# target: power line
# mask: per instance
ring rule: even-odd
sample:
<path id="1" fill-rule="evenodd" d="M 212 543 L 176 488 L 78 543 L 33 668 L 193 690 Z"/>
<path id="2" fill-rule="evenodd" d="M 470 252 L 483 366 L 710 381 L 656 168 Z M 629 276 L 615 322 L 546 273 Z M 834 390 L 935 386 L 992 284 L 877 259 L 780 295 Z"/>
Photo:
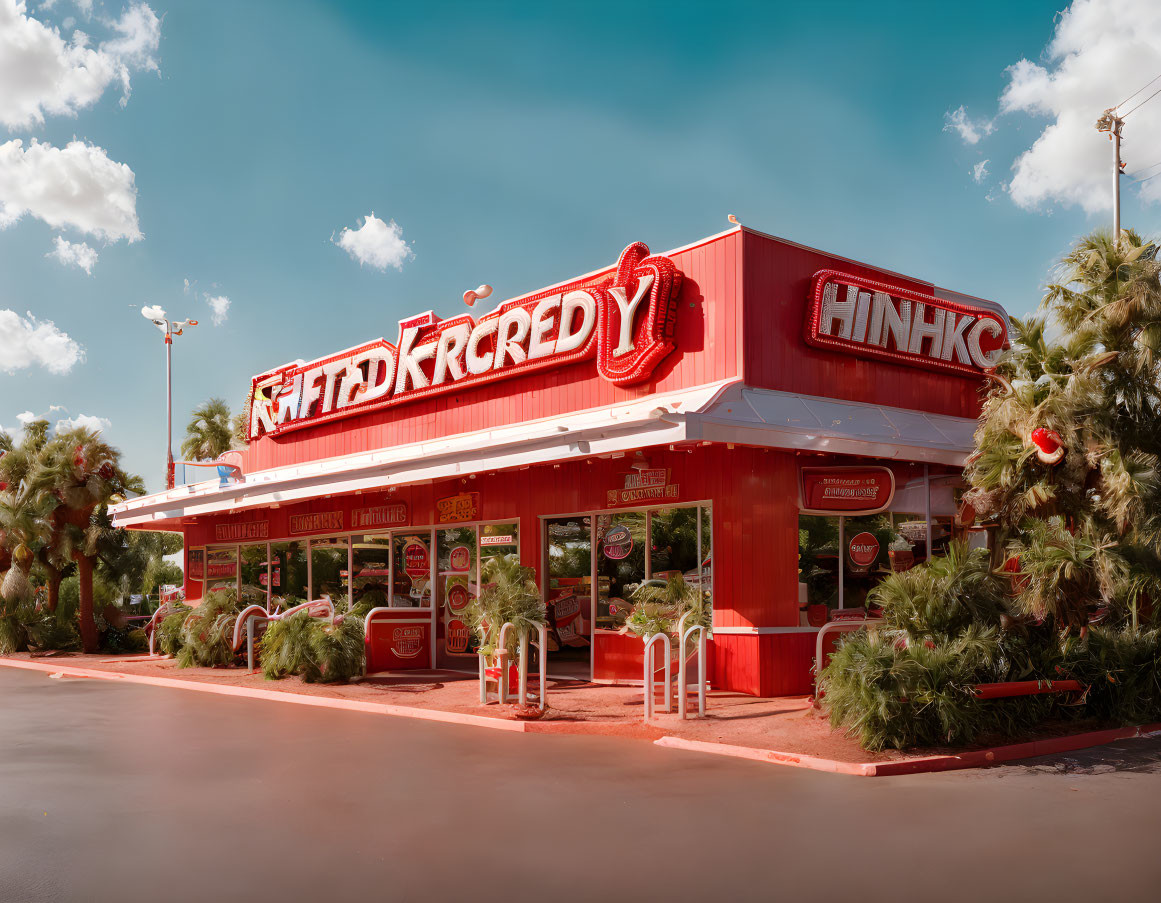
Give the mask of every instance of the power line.
<path id="1" fill-rule="evenodd" d="M 1161 165 L 1161 161 L 1158 162 L 1134 171 L 1131 173 L 1126 173 L 1130 178 L 1134 178 L 1139 175 Z"/>
<path id="2" fill-rule="evenodd" d="M 1161 88 L 1160 88 L 1143 101 L 1134 106 L 1132 109 L 1121 115 L 1121 119 L 1127 118 L 1127 116 L 1134 112 L 1159 94 L 1161 94 Z"/>
<path id="3" fill-rule="evenodd" d="M 1160 79 L 1161 79 L 1161 75 L 1159 75 L 1144 85 L 1128 97 L 1113 109 L 1116 109 L 1122 106 L 1138 94 L 1139 94 L 1144 90 Z"/>

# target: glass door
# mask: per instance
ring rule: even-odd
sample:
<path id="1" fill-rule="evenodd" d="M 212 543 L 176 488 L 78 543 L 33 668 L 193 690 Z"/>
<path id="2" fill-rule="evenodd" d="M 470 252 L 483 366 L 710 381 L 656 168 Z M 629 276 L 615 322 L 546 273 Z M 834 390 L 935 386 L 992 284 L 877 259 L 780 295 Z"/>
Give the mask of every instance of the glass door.
<path id="1" fill-rule="evenodd" d="M 564 672 L 586 678 L 590 677 L 590 649 L 592 633 L 592 552 L 592 519 L 589 515 L 546 519 L 545 524 L 547 547 L 547 574 L 545 598 L 549 629 L 549 668 L 558 673 Z"/>
<path id="2" fill-rule="evenodd" d="M 478 593 L 477 562 L 477 528 L 473 525 L 461 525 L 437 531 L 438 552 L 436 574 L 436 589 L 441 611 L 437 638 L 443 640 L 443 651 L 451 658 L 457 660 L 450 663 L 453 667 L 464 667 L 464 660 L 476 656 L 476 647 L 468 619 L 467 608 Z"/>

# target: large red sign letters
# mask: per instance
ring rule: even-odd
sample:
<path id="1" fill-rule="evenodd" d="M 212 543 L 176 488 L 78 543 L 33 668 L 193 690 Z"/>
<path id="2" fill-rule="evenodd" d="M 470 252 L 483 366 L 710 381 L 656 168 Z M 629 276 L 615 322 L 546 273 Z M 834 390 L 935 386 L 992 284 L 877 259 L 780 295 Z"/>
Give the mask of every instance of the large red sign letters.
<path id="1" fill-rule="evenodd" d="M 651 255 L 645 243 L 634 243 L 622 252 L 614 275 L 597 281 L 581 280 L 511 301 L 475 320 L 469 313 L 441 320 L 431 311 L 400 322 L 396 344 L 380 339 L 313 362 L 289 364 L 252 378 L 248 436 L 271 435 L 549 367 L 556 367 L 595 357 L 598 374 L 616 385 L 630 385 L 647 379 L 661 360 L 672 351 L 681 275 L 668 257 Z"/>

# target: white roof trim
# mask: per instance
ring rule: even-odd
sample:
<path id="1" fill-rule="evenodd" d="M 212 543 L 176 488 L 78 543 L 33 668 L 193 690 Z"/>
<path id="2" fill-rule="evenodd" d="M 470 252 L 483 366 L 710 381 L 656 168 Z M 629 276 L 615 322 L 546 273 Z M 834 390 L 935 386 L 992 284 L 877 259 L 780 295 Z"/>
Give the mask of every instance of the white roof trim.
<path id="1" fill-rule="evenodd" d="M 735 379 L 681 391 L 647 396 L 632 402 L 488 430 L 247 474 L 243 482 L 223 487 L 214 479 L 126 501 L 109 509 L 116 526 L 146 527 L 153 522 L 296 502 L 320 496 L 364 491 L 586 457 L 687 441 L 711 441 L 772 448 L 808 450 L 889 459 L 961 465 L 971 450 L 975 420 L 749 387 Z"/>
<path id="2" fill-rule="evenodd" d="M 912 410 L 733 385 L 721 394 L 707 409 L 687 417 L 687 438 L 787 449 L 795 449 L 962 466 L 973 449 L 976 420 L 921 412 Z"/>
<path id="3" fill-rule="evenodd" d="M 221 488 L 217 478 L 126 501 L 109 509 L 116 526 L 145 526 L 154 521 L 218 513 L 304 500 L 322 495 L 348 493 L 559 461 L 687 440 L 683 412 L 703 409 L 733 381 L 725 381 L 676 392 L 646 396 L 631 402 L 488 430 L 247 474 L 243 482 Z"/>

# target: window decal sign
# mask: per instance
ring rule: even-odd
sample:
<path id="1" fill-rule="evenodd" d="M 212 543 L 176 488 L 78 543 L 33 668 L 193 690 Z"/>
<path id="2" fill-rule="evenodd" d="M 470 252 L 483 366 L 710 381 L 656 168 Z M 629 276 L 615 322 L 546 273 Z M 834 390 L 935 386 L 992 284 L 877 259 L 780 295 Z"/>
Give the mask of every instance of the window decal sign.
<path id="1" fill-rule="evenodd" d="M 886 509 L 893 499 L 895 483 L 893 472 L 888 468 L 879 466 L 841 467 L 801 467 L 799 477 L 799 505 L 801 513 L 827 515 L 840 514 L 851 515 L 874 514 Z"/>
<path id="2" fill-rule="evenodd" d="M 613 560 L 621 560 L 627 558 L 633 549 L 634 543 L 629 529 L 623 525 L 614 525 L 606 534 L 603 541 L 603 552 L 606 558 Z"/>
<path id="3" fill-rule="evenodd" d="M 431 311 L 400 321 L 396 343 L 380 339 L 307 363 L 294 362 L 252 378 L 247 417 L 250 440 L 438 394 L 464 389 L 521 374 L 595 358 L 598 375 L 617 385 L 631 385 L 648 379 L 659 362 L 672 351 L 682 275 L 667 256 L 651 255 L 646 244 L 637 242 L 624 249 L 612 275 L 586 278 L 507 302 L 476 320 L 468 313 L 441 320 Z"/>
<path id="4" fill-rule="evenodd" d="M 971 307 L 885 283 L 825 269 L 814 275 L 808 301 L 804 339 L 809 345 L 897 363 L 977 377 L 997 363 L 1001 351 L 1008 345 L 1007 324 L 1000 314 L 982 307 Z"/>
<path id="5" fill-rule="evenodd" d="M 406 574 L 413 578 L 428 578 L 430 569 L 427 547 L 417 540 L 412 540 L 406 544 L 403 550 L 404 569 Z"/>
<path id="6" fill-rule="evenodd" d="M 848 548 L 848 557 L 853 570 L 860 572 L 865 572 L 873 565 L 879 556 L 880 544 L 877 538 L 869 532 L 864 531 L 857 534 L 850 540 Z"/>

